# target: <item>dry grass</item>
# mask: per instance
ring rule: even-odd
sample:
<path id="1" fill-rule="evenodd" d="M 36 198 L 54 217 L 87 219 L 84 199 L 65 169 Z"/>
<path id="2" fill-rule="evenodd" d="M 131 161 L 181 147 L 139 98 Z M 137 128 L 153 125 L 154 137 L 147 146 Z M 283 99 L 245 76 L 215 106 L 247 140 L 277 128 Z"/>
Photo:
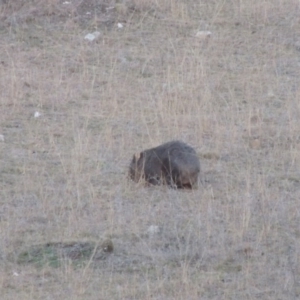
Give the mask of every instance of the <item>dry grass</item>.
<path id="1" fill-rule="evenodd" d="M 143 1 L 69 1 L 7 1 L 0 5 L 0 83 L 1 97 L 0 132 L 5 140 L 0 143 L 0 269 L 1 299 L 295 299 L 300 297 L 299 239 L 300 157 L 300 125 L 299 55 L 300 43 L 299 0 L 238 1 Z M 166 188 L 145 188 L 128 181 L 126 177 L 128 164 L 133 153 L 172 139 L 181 139 L 195 147 L 201 159 L 204 185 L 193 192 L 171 190 Z M 20 255 L 36 245 L 69 243 L 73 241 L 99 243 L 108 237 L 114 242 L 114 253 L 96 260 L 93 255 L 81 266 L 65 258 L 56 266 L 46 263 L 38 266 L 20 261 Z M 83 39 L 86 34 L 96 30 L 101 32 L 100 38 L 92 43 Z M 210 30 L 211 38 L 195 38 L 198 30 Z M 40 118 L 33 118 L 36 111 L 41 113 Z M 118 21 L 125 26 L 118 30 Z M 157 226 L 158 232 L 148 230 Z"/>

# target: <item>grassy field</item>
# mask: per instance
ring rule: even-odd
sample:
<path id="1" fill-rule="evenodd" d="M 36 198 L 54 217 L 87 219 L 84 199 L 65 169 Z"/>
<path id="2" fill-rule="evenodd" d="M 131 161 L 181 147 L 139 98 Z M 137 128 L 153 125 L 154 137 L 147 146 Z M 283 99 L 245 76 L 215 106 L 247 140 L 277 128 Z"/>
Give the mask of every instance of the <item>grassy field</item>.
<path id="1" fill-rule="evenodd" d="M 1 299 L 185 299 L 300 299 L 300 2 L 296 0 L 245 0 L 219 1 L 148 0 L 108 1 L 7 0 L 0 2 L 0 211 L 0 277 Z M 134 153 L 173 139 L 179 139 L 193 146 L 199 155 L 202 169 L 202 183 L 196 191 L 179 191 L 161 187 L 147 187 L 130 181 L 127 177 L 129 163 Z M 86 34 L 99 30 L 100 36 L 92 42 L 85 39 Z M 105 240 L 113 241 L 114 251 L 109 253 L 103 244 Z M 200 31 L 211 31 L 211 36 L 202 35 Z"/>

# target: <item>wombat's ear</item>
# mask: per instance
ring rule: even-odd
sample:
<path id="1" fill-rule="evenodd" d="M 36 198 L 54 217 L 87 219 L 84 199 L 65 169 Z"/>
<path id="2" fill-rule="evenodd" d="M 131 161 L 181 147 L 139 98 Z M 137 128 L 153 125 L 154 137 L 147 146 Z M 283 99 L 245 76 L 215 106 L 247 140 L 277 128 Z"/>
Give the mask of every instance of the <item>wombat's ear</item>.
<path id="1" fill-rule="evenodd" d="M 142 152 L 140 153 L 135 153 L 134 156 L 135 161 L 137 161 L 141 158 L 143 157 L 143 153 Z"/>

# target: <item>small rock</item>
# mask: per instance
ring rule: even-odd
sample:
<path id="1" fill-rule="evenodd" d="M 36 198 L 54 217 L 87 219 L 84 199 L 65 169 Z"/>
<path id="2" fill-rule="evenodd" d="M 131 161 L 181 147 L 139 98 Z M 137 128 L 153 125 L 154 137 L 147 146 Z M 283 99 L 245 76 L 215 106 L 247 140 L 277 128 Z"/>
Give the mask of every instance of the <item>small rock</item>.
<path id="1" fill-rule="evenodd" d="M 152 235 L 160 233 L 161 230 L 160 230 L 159 226 L 155 225 L 150 225 L 147 231 L 147 233 L 150 235 Z"/>
<path id="2" fill-rule="evenodd" d="M 41 115 L 41 113 L 37 111 L 34 113 L 34 118 L 39 118 Z"/>
<path id="3" fill-rule="evenodd" d="M 104 240 L 101 245 L 101 247 L 103 251 L 103 252 L 112 253 L 114 249 L 114 247 L 112 241 L 109 239 L 105 240 Z"/>
<path id="4" fill-rule="evenodd" d="M 117 27 L 120 29 L 124 27 L 123 24 L 119 23 L 118 22 Z"/>
<path id="5" fill-rule="evenodd" d="M 196 33 L 196 37 L 199 38 L 207 38 L 211 36 L 212 34 L 212 32 L 208 31 L 199 31 Z"/>
<path id="6" fill-rule="evenodd" d="M 98 31 L 96 31 L 92 33 L 89 33 L 83 38 L 90 41 L 94 41 L 96 39 L 100 36 L 100 32 Z"/>
<path id="7" fill-rule="evenodd" d="M 115 7 L 113 6 L 109 7 L 107 7 L 106 10 L 107 11 L 115 9 Z"/>

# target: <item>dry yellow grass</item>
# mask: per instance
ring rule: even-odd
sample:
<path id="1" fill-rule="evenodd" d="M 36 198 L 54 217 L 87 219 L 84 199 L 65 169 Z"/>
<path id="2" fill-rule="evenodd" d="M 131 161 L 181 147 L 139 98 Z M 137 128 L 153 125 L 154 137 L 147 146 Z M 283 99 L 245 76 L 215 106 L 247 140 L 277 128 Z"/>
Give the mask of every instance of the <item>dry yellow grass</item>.
<path id="1" fill-rule="evenodd" d="M 0 143 L 0 277 L 1 299 L 296 299 L 300 297 L 299 237 L 300 159 L 300 81 L 299 62 L 300 2 L 295 0 L 213 1 L 91 1 L 19 1 L 3 1 L 0 7 L 0 92 L 0 133 L 5 138 Z M 145 188 L 126 180 L 127 168 L 133 153 L 172 139 L 181 139 L 196 148 L 202 163 L 203 186 L 192 192 L 171 190 L 163 187 Z M 36 245 L 60 245 L 71 241 L 100 243 L 107 238 L 114 242 L 114 251 L 96 260 L 95 250 L 81 266 L 63 255 L 57 266 L 20 261 L 20 256 Z M 99 39 L 90 43 L 83 38 L 88 32 L 101 31 Z M 197 31 L 212 31 L 211 37 L 196 37 Z M 41 117 L 33 117 L 37 111 Z"/>

